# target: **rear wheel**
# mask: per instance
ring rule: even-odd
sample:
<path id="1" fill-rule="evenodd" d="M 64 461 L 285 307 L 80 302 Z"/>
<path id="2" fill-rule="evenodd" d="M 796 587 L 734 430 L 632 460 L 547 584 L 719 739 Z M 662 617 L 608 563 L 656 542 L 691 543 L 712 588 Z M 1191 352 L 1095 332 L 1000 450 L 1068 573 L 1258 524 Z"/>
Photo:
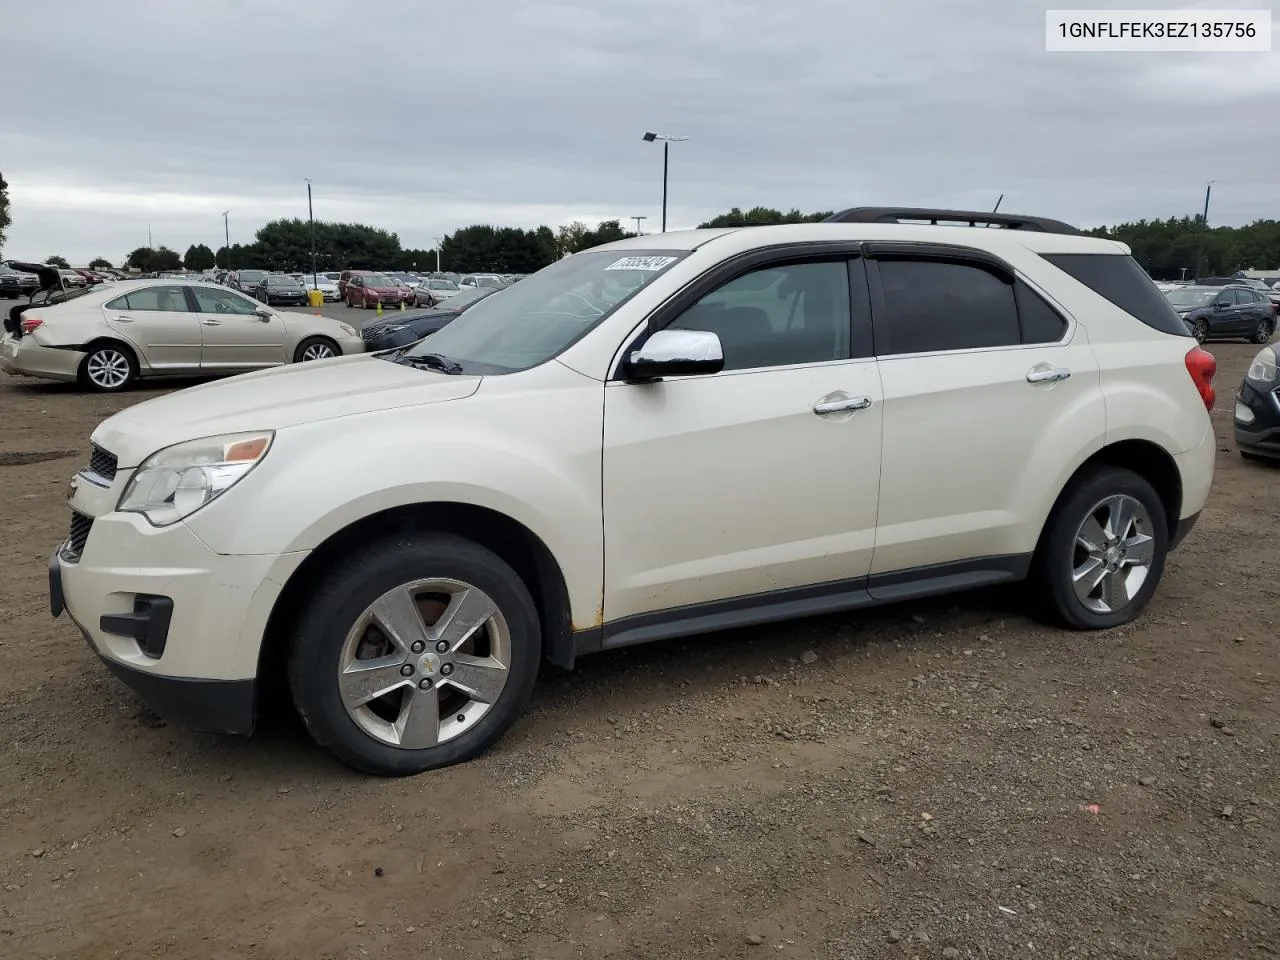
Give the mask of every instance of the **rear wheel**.
<path id="1" fill-rule="evenodd" d="M 1266 344 L 1271 338 L 1273 331 L 1273 321 L 1265 319 L 1259 321 L 1251 338 L 1252 342 L 1256 344 Z"/>
<path id="2" fill-rule="evenodd" d="M 370 546 L 317 583 L 292 641 L 288 675 L 296 707 L 313 738 L 350 766 L 375 775 L 408 775 L 470 759 L 487 749 L 521 716 L 531 698 L 541 656 L 540 631 L 534 604 L 525 584 L 499 556 L 471 541 L 453 535 L 408 532 Z"/>
<path id="3" fill-rule="evenodd" d="M 1196 340 L 1200 343 L 1206 342 L 1209 336 L 1209 326 L 1206 320 L 1196 320 L 1192 327 L 1192 334 Z"/>
<path id="4" fill-rule="evenodd" d="M 1163 571 L 1168 547 L 1168 521 L 1160 498 L 1145 478 L 1124 468 L 1100 466 L 1074 481 L 1054 509 L 1040 542 L 1034 573 L 1045 608 L 1052 618 L 1074 629 L 1103 629 L 1129 622 L 1140 614 L 1156 590 Z"/>
<path id="5" fill-rule="evenodd" d="M 138 376 L 138 362 L 132 351 L 121 344 L 113 342 L 101 342 L 91 346 L 79 367 L 78 378 L 81 385 L 97 392 L 118 392 L 127 388 Z"/>

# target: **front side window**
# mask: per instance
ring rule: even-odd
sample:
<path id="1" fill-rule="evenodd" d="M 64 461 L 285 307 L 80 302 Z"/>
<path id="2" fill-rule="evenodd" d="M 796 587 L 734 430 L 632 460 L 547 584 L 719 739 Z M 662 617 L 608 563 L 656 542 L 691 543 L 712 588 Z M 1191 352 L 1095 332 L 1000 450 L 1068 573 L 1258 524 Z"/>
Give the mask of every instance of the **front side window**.
<path id="1" fill-rule="evenodd" d="M 787 264 L 756 270 L 730 281 L 704 297 L 677 317 L 669 328 L 713 332 L 719 337 L 727 371 L 848 359 L 850 355 L 850 311 L 848 269 L 844 260 Z"/>
<path id="2" fill-rule="evenodd" d="M 474 304 L 448 325 L 405 353 L 406 359 L 435 353 L 461 365 L 465 371 L 504 373 L 528 369 L 552 359 L 599 324 L 625 302 L 687 255 L 686 251 L 653 250 L 621 252 L 602 250 L 577 253 L 554 263 L 513 286 L 483 291 L 489 295 Z"/>
<path id="3" fill-rule="evenodd" d="M 969 263 L 903 259 L 878 261 L 878 270 L 884 297 L 884 314 L 876 328 L 876 351 L 881 356 L 1019 345 L 1021 337 L 1014 285 L 991 270 Z"/>
<path id="4" fill-rule="evenodd" d="M 174 285 L 148 287 L 131 291 L 111 301 L 106 305 L 108 309 L 150 312 L 189 312 L 183 287 Z"/>
<path id="5" fill-rule="evenodd" d="M 244 315 L 253 315 L 259 309 L 259 305 L 229 290 L 205 287 L 193 287 L 199 313 L 210 313 Z"/>

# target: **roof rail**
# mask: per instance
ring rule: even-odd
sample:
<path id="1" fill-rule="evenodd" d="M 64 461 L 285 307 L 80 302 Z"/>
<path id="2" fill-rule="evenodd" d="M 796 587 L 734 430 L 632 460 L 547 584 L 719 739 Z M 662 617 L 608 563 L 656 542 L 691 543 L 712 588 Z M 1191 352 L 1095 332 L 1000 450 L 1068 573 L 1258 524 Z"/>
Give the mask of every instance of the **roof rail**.
<path id="1" fill-rule="evenodd" d="M 1083 231 L 1063 222 L 1047 218 L 988 212 L 924 208 L 872 207 L 855 207 L 838 212 L 827 218 L 825 222 L 856 223 L 885 223 L 924 222 L 934 225 L 958 225 L 996 227 L 1057 234 L 1084 235 Z"/>

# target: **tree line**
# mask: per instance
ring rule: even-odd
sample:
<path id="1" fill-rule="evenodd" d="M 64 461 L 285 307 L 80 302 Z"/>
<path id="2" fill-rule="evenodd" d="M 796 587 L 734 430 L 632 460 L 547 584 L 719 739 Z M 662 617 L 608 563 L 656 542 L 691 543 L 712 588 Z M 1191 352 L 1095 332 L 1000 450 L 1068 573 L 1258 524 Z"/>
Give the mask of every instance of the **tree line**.
<path id="1" fill-rule="evenodd" d="M 1198 215 L 1097 227 L 1089 231 L 1090 235 L 1118 240 L 1130 245 L 1135 257 L 1156 280 L 1229 273 L 1248 268 L 1272 269 L 1280 266 L 1280 220 L 1259 220 L 1243 227 L 1206 227 L 1203 217 Z M 528 229 L 479 224 L 463 228 L 443 238 L 438 253 L 440 270 L 459 272 L 531 273 L 564 256 L 630 235 L 616 219 L 590 227 L 581 222 Z M 224 268 L 254 268 L 292 272 L 311 270 L 311 232 L 308 220 L 275 220 L 258 230 L 252 243 L 214 249 L 205 244 L 192 244 L 183 255 L 166 247 L 140 247 L 129 254 L 124 265 L 146 272 Z M 316 269 L 321 270 L 358 269 L 437 270 L 437 250 L 404 247 L 395 233 L 363 224 L 315 222 Z M 762 207 L 745 210 L 736 207 L 698 225 L 704 228 L 814 222 L 830 217 L 830 211 L 808 213 Z M 0 177 L 0 242 L 8 222 L 6 190 Z M 96 258 L 89 266 L 112 266 L 104 258 Z M 50 257 L 47 262 L 65 265 L 63 257 Z"/>

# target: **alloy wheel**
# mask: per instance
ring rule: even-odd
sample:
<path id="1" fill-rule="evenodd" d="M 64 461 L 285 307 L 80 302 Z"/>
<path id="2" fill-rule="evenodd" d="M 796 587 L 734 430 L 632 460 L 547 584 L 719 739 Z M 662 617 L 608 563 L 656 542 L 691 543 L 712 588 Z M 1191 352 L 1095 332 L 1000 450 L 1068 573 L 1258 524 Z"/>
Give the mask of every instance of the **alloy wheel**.
<path id="1" fill-rule="evenodd" d="M 128 382 L 131 372 L 129 359 L 120 351 L 114 348 L 101 348 L 89 356 L 85 368 L 85 376 L 96 386 L 102 389 L 113 390 L 118 389 Z"/>
<path id="2" fill-rule="evenodd" d="M 305 361 L 320 360 L 332 358 L 336 355 L 332 347 L 326 343 L 318 342 L 309 345 L 303 352 L 301 360 Z"/>
<path id="3" fill-rule="evenodd" d="M 1076 533 L 1072 566 L 1072 580 L 1077 598 L 1088 610 L 1100 614 L 1109 614 L 1123 609 L 1137 596 L 1149 574 L 1155 558 L 1155 544 L 1151 518 L 1145 506 L 1137 498 L 1121 494 L 1106 498 L 1089 511 Z"/>
<path id="4" fill-rule="evenodd" d="M 1207 322 L 1203 320 L 1198 320 L 1194 325 L 1192 331 L 1194 337 L 1199 343 L 1203 343 L 1208 339 L 1209 329 Z"/>
<path id="5" fill-rule="evenodd" d="M 474 727 L 498 700 L 507 684 L 512 658 L 511 631 L 496 602 L 481 589 L 457 579 L 417 580 L 384 593 L 362 613 L 346 636 L 339 659 L 337 679 L 340 697 L 347 714 L 365 734 L 388 746 L 417 750 L 448 742 Z"/>

